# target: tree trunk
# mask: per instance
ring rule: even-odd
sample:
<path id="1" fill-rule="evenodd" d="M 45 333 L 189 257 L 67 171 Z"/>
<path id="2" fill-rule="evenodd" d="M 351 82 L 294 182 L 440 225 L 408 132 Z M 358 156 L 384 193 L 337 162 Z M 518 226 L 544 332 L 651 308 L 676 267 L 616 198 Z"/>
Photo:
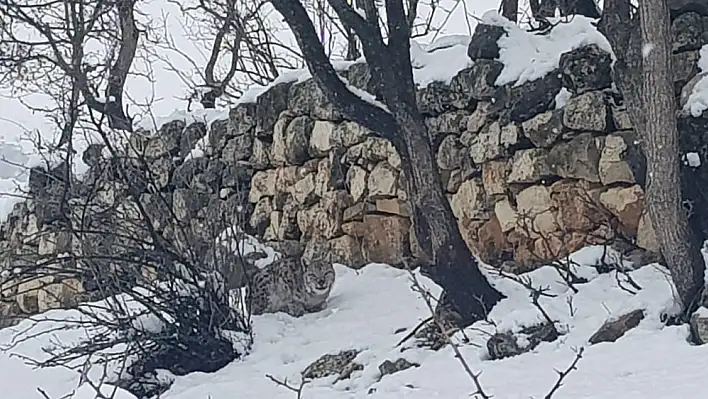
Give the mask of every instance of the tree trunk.
<path id="1" fill-rule="evenodd" d="M 422 271 L 443 288 L 445 294 L 458 314 L 460 325 L 466 326 L 484 318 L 490 309 L 504 296 L 491 286 L 479 269 L 478 264 L 462 238 L 455 218 L 445 195 L 426 126 L 417 106 L 414 80 L 410 57 L 410 26 L 401 0 L 386 0 L 386 7 L 389 36 L 386 44 L 381 37 L 377 9 L 372 0 L 362 1 L 364 16 L 354 11 L 345 0 L 328 0 L 347 28 L 353 30 L 359 38 L 375 85 L 380 91 L 386 107 L 380 107 L 352 93 L 338 76 L 318 39 L 314 25 L 300 2 L 291 0 L 272 0 L 273 6 L 282 14 L 292 30 L 315 82 L 337 109 L 351 120 L 367 128 L 391 142 L 401 157 L 407 192 L 412 210 L 413 224 L 420 247 L 426 258 Z"/>
<path id="2" fill-rule="evenodd" d="M 656 229 L 662 251 L 685 312 L 690 314 L 699 304 L 699 296 L 702 290 L 705 265 L 700 252 L 700 246 L 690 229 L 686 215 L 681 205 L 679 149 L 675 99 L 670 61 L 671 49 L 669 11 L 665 0 L 639 0 L 643 60 L 642 83 L 641 87 L 644 118 L 641 136 L 644 140 L 648 167 L 647 186 L 647 199 L 650 217 L 653 225 Z"/>
<path id="3" fill-rule="evenodd" d="M 459 227 L 445 194 L 426 126 L 418 111 L 408 113 L 396 112 L 394 116 L 399 127 L 402 139 L 400 143 L 394 143 L 402 159 L 404 175 L 412 211 L 413 226 L 418 243 L 426 257 L 420 271 L 444 289 L 445 295 L 460 316 L 459 325 L 466 326 L 485 318 L 489 312 L 504 296 L 491 286 L 479 269 L 479 265 L 467 246 L 460 233 Z"/>
<path id="4" fill-rule="evenodd" d="M 517 22 L 518 6 L 518 0 L 502 0 L 501 7 L 501 14 L 507 19 L 513 22 Z"/>

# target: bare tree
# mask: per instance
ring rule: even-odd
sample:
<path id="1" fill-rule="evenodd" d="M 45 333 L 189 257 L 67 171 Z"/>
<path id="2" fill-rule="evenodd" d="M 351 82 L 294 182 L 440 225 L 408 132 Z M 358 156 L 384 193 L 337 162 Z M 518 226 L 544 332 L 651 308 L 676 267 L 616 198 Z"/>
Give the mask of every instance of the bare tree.
<path id="1" fill-rule="evenodd" d="M 653 226 L 662 226 L 656 230 L 663 254 L 677 290 L 686 317 L 699 305 L 699 297 L 703 289 L 704 262 L 700 252 L 700 243 L 689 225 L 687 216 L 682 206 L 681 184 L 676 107 L 671 69 L 671 48 L 669 11 L 665 0 L 641 0 L 639 10 L 634 9 L 628 0 L 609 0 L 604 3 L 603 16 L 599 26 L 610 42 L 618 58 L 614 68 L 614 79 L 624 98 L 633 124 L 640 135 L 648 166 L 647 175 L 647 200 L 649 213 Z"/>
<path id="2" fill-rule="evenodd" d="M 314 26 L 301 2 L 289 0 L 272 0 L 272 4 L 283 16 L 293 32 L 315 81 L 330 101 L 350 119 L 375 132 L 392 143 L 402 158 L 405 180 L 410 199 L 415 234 L 425 257 L 423 271 L 445 290 L 447 296 L 459 314 L 461 324 L 468 325 L 483 318 L 503 296 L 489 284 L 462 238 L 455 218 L 445 196 L 424 119 L 418 111 L 410 55 L 410 34 L 409 17 L 405 11 L 403 0 L 387 0 L 385 4 L 388 35 L 388 41 L 384 43 L 379 24 L 379 11 L 373 0 L 362 1 L 364 16 L 349 6 L 346 0 L 328 0 L 330 4 L 346 27 L 353 30 L 358 36 L 375 84 L 382 95 L 384 104 L 380 104 L 355 95 L 338 76 L 318 39 Z"/>
<path id="3" fill-rule="evenodd" d="M 114 129 L 132 131 L 132 121 L 124 108 L 124 87 L 137 51 L 140 34 L 135 15 L 136 0 L 63 1 L 41 0 L 30 2 L 14 0 L 1 0 L 0 5 L 0 18 L 3 22 L 0 32 L 0 46 L 4 50 L 0 57 L 1 83 L 20 91 L 30 90 L 39 93 L 44 93 L 52 86 L 59 89 L 70 80 L 77 91 L 71 97 L 80 98 L 80 103 L 92 110 L 106 115 L 109 126 Z M 59 144 L 65 144 L 70 140 L 64 134 Z M 97 47 L 101 50 L 88 50 Z"/>
<path id="4" fill-rule="evenodd" d="M 183 27 L 190 42 L 195 43 L 207 49 L 204 66 L 195 60 L 181 48 L 181 44 L 175 42 L 166 23 L 162 33 L 165 40 L 158 44 L 153 55 L 166 63 L 168 68 L 185 82 L 193 92 L 191 98 L 201 103 L 204 108 L 215 108 L 217 99 L 227 101 L 239 98 L 249 84 L 264 86 L 276 79 L 284 71 L 303 67 L 300 54 L 292 49 L 278 37 L 282 30 L 266 11 L 267 0 L 226 0 L 185 2 L 169 0 L 180 8 L 184 20 Z M 200 81 L 194 81 L 190 73 L 174 66 L 164 51 L 176 53 L 191 64 Z"/>

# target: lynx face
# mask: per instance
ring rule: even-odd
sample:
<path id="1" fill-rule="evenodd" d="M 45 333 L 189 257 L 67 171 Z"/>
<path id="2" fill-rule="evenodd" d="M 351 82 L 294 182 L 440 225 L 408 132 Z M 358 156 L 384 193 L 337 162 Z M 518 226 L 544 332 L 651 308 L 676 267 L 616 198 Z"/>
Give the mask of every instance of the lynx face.
<path id="1" fill-rule="evenodd" d="M 331 263 L 323 261 L 312 262 L 310 265 L 305 266 L 304 279 L 305 287 L 307 291 L 316 295 L 327 295 L 332 288 L 335 278 L 335 274 L 334 269 Z"/>

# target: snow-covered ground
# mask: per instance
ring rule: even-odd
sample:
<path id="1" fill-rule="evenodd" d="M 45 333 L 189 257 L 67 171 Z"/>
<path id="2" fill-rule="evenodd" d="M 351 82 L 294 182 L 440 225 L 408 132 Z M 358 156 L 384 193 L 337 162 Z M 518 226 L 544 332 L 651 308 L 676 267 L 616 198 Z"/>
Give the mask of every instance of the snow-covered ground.
<path id="1" fill-rule="evenodd" d="M 642 288 L 635 296 L 620 288 L 614 274 L 597 274 L 591 266 L 578 267 L 578 274 L 591 280 L 574 293 L 560 282 L 556 271 L 547 266 L 530 274 L 535 284 L 549 287 L 555 298 L 543 298 L 541 303 L 565 335 L 553 343 L 543 343 L 533 351 L 516 357 L 493 361 L 487 360 L 485 344 L 489 332 L 513 330 L 541 321 L 541 316 L 531 303 L 526 287 L 491 274 L 493 284 L 509 297 L 495 307 L 490 317 L 496 327 L 480 321 L 465 332 L 472 342 L 460 345 L 461 352 L 475 372 L 482 371 L 481 381 L 487 393 L 505 399 L 543 398 L 558 378 L 555 369 L 564 370 L 571 364 L 578 349 L 584 346 L 585 352 L 577 367 L 566 379 L 554 398 L 695 399 L 706 397 L 704 374 L 708 364 L 708 346 L 692 346 L 687 342 L 688 326 L 665 327 L 659 319 L 661 314 L 672 310 L 674 302 L 665 269 L 652 264 L 630 274 Z M 302 399 L 367 398 L 393 399 L 466 398 L 476 389 L 448 346 L 436 352 L 412 347 L 412 342 L 402 345 L 411 349 L 403 351 L 395 346 L 407 333 L 429 314 L 423 301 L 411 289 L 411 280 L 407 272 L 373 263 L 357 272 L 338 265 L 336 283 L 326 310 L 297 319 L 283 314 L 254 316 L 255 343 L 249 355 L 212 374 L 197 373 L 178 378 L 163 399 L 296 398 L 295 394 L 273 383 L 265 374 L 299 385 L 301 371 L 322 355 L 348 349 L 362 350 L 355 360 L 365 366 L 363 370 L 354 372 L 351 378 L 334 383 L 335 376 L 313 381 L 305 386 Z M 78 388 L 78 374 L 65 369 L 32 369 L 11 353 L 2 353 L 0 359 L 2 397 L 17 399 L 41 397 L 36 388 L 42 389 L 53 399 L 74 391 L 74 398 L 95 398 L 93 391 L 86 383 Z M 645 309 L 646 317 L 637 327 L 615 342 L 589 346 L 588 339 L 605 321 L 636 309 Z M 12 352 L 34 358 L 42 358 L 42 347 L 50 343 L 50 336 L 35 337 L 17 346 Z M 421 366 L 379 378 L 378 365 L 386 359 L 393 361 L 401 357 Z M 583 265 L 594 265 L 602 251 L 591 247 L 574 254 L 574 260 Z M 24 323 L 16 327 L 0 331 L 0 342 L 6 343 L 30 323 Z M 53 334 L 53 338 L 67 343 L 81 335 L 81 330 Z M 52 311 L 47 314 L 54 318 L 70 316 L 69 311 Z M 439 290 L 427 280 L 420 279 L 434 294 Z M 115 398 L 132 399 L 130 394 L 121 391 Z M 568 298 L 572 298 L 572 315 Z"/>

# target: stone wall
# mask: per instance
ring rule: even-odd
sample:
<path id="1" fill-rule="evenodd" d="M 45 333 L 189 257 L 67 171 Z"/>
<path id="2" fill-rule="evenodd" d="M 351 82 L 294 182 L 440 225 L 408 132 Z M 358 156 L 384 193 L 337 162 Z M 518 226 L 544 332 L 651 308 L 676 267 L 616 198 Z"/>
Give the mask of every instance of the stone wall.
<path id="1" fill-rule="evenodd" d="M 390 143 L 343 117 L 327 101 L 312 80 L 279 83 L 264 91 L 255 101 L 234 106 L 226 118 L 213 121 L 180 119 L 163 124 L 155 134 L 137 132 L 118 156 L 106 156 L 106 148 L 92 144 L 82 156 L 91 167 L 86 176 L 66 182 L 62 165 L 50 171 L 34 168 L 30 181 L 31 200 L 18 204 L 0 229 L 4 276 L 61 253 L 87 251 L 66 229 L 69 221 L 100 225 L 150 240 L 150 232 L 132 227 L 138 202 L 153 216 L 153 229 L 179 247 L 194 250 L 197 259 L 208 259 L 214 239 L 228 226 L 239 225 L 286 253 L 297 253 L 315 233 L 330 240 L 334 260 L 357 268 L 372 261 L 397 265 L 416 259 L 400 157 Z M 618 237 L 651 251 L 658 251 L 655 233 L 644 211 L 645 161 L 625 109 L 610 79 L 612 56 L 593 43 L 561 55 L 557 69 L 534 81 L 496 86 L 494 82 L 505 66 L 498 61 L 497 39 L 506 33 L 498 26 L 479 25 L 467 52 L 475 63 L 446 82 L 435 82 L 418 90 L 418 104 L 428 127 L 447 195 L 467 244 L 484 262 L 522 272 L 587 245 L 614 242 Z M 691 12 L 678 15 L 673 24 L 676 94 L 684 101 L 697 81 L 699 49 L 705 42 L 702 16 Z M 30 314 L 75 303 L 78 292 L 90 291 L 89 282 L 49 280 L 25 284 L 48 287 L 37 292 L 25 286 L 5 290 L 16 299 L 4 303 L 6 313 Z M 680 117 L 682 154 L 691 153 L 703 160 L 708 154 L 708 117 Z M 705 205 L 698 187 L 708 180 L 703 166 L 688 161 L 683 168 L 687 198 L 695 211 Z M 357 63 L 341 73 L 357 88 L 374 91 L 366 65 Z M 93 251 L 115 252 L 120 240 L 97 242 Z M 693 211 L 691 221 L 703 232 L 703 219 Z"/>

